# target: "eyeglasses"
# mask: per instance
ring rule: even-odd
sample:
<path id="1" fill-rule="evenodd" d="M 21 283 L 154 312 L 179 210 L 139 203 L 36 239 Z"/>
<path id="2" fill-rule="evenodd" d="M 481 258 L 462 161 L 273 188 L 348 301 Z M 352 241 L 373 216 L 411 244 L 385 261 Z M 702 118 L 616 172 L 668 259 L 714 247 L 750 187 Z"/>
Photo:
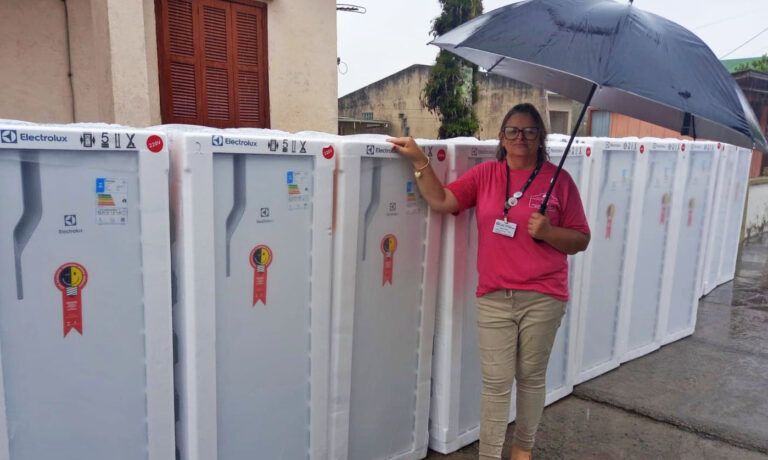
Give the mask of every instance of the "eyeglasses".
<path id="1" fill-rule="evenodd" d="M 525 140 L 534 140 L 538 138 L 539 132 L 539 127 L 528 127 L 520 129 L 520 128 L 512 126 L 508 126 L 503 128 L 504 137 L 508 140 L 513 140 L 517 139 L 519 134 L 522 133 Z"/>

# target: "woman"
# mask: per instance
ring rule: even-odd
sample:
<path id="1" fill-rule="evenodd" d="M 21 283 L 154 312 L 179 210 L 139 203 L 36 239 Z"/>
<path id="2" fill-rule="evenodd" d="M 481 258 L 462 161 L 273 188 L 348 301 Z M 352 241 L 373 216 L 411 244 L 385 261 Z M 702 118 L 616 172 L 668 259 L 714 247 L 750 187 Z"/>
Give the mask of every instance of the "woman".
<path id="1" fill-rule="evenodd" d="M 561 171 L 548 204 L 547 216 L 537 212 L 557 167 L 547 160 L 545 144 L 546 132 L 541 116 L 532 104 L 519 104 L 509 111 L 501 123 L 497 160 L 479 164 L 445 188 L 431 169 L 429 159 L 411 138 L 390 139 L 394 149 L 412 162 L 420 192 L 434 211 L 455 214 L 475 206 L 478 225 L 478 262 L 479 282 L 477 286 L 479 342 L 483 381 L 480 436 L 480 459 L 500 459 L 507 427 L 512 383 L 517 378 L 517 410 L 512 459 L 529 459 L 545 401 L 545 376 L 550 353 L 568 298 L 568 274 L 567 255 L 585 250 L 590 240 L 590 232 L 576 186 L 566 171 Z"/>

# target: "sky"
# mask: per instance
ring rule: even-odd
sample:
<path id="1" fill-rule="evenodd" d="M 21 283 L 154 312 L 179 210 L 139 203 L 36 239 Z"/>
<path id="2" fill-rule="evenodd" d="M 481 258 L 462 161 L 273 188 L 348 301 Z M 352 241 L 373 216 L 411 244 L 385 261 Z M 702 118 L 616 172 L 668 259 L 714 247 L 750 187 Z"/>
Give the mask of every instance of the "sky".
<path id="1" fill-rule="evenodd" d="M 338 67 L 338 95 L 342 96 L 388 76 L 413 64 L 433 64 L 438 51 L 437 47 L 427 44 L 432 38 L 429 32 L 432 19 L 440 14 L 439 0 L 342 0 L 337 2 L 361 6 L 367 9 L 365 14 L 337 12 L 338 56 L 341 61 Z M 694 32 L 722 59 L 731 59 L 762 56 L 768 52 L 768 29 L 742 47 L 732 51 L 768 27 L 768 0 L 634 0 L 634 6 L 674 21 Z M 484 11 L 488 12 L 499 7 L 516 2 L 516 0 L 483 0 Z"/>

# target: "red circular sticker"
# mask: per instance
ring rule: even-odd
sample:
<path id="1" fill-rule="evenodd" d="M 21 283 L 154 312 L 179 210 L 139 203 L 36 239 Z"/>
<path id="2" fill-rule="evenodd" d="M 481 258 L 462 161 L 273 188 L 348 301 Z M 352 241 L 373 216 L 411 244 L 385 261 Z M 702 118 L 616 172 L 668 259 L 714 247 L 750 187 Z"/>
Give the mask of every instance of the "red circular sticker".
<path id="1" fill-rule="evenodd" d="M 682 143 L 681 149 L 684 153 L 686 147 L 684 143 L 683 145 Z"/>
<path id="2" fill-rule="evenodd" d="M 325 159 L 331 159 L 334 155 L 334 150 L 333 146 L 329 146 L 322 149 L 322 153 Z"/>
<path id="3" fill-rule="evenodd" d="M 437 153 L 437 158 L 440 162 L 444 161 L 446 157 L 446 153 L 444 149 L 440 149 Z"/>
<path id="4" fill-rule="evenodd" d="M 586 155 L 587 157 L 591 156 L 591 149 L 592 148 L 588 147 L 586 149 Z"/>
<path id="5" fill-rule="evenodd" d="M 163 143 L 162 138 L 156 135 L 151 135 L 147 140 L 146 144 L 148 149 L 153 152 L 157 153 L 161 151 L 163 147 Z"/>
<path id="6" fill-rule="evenodd" d="M 640 153 L 643 154 L 644 152 L 644 145 L 641 145 L 640 148 Z"/>

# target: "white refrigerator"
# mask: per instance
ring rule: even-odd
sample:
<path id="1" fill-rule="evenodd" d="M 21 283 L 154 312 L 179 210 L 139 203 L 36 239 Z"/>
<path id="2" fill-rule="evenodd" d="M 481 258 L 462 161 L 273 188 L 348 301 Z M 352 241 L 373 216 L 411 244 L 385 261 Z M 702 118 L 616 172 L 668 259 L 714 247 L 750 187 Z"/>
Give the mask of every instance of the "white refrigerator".
<path id="1" fill-rule="evenodd" d="M 635 189 L 631 206 L 626 257 L 631 263 L 625 265 L 625 272 L 623 288 L 622 307 L 626 312 L 619 327 L 618 338 L 620 362 L 625 362 L 652 352 L 660 347 L 660 338 L 657 333 L 660 319 L 663 314 L 661 310 L 661 292 L 666 266 L 674 261 L 666 257 L 667 251 L 675 249 L 667 244 L 673 207 L 682 198 L 680 191 L 675 189 L 676 179 L 679 168 L 679 161 L 687 145 L 675 139 L 642 138 L 640 142 L 634 177 Z"/>
<path id="2" fill-rule="evenodd" d="M 619 326 L 627 312 L 622 299 L 626 294 L 626 267 L 633 262 L 626 257 L 627 244 L 631 234 L 629 220 L 633 196 L 638 192 L 635 178 L 635 168 L 639 145 L 637 138 L 613 139 L 597 138 L 594 142 L 591 154 L 592 163 L 589 182 L 590 188 L 586 207 L 588 220 L 592 234 L 590 244 L 584 255 L 583 275 L 579 300 L 580 304 L 573 383 L 578 384 L 618 367 L 620 357 L 618 336 Z"/>
<path id="3" fill-rule="evenodd" d="M 580 296 L 583 277 L 584 252 L 568 256 L 569 273 L 568 279 L 569 299 L 564 316 L 555 338 L 550 357 L 546 377 L 546 404 L 548 405 L 570 394 L 573 389 L 573 374 L 576 369 L 576 349 L 578 333 L 578 321 L 582 307 Z M 577 138 L 572 145 L 563 167 L 569 174 L 578 188 L 585 214 L 589 216 L 589 180 L 594 157 L 592 153 L 595 148 L 594 138 Z M 567 138 L 564 142 L 552 141 L 548 140 L 547 150 L 552 163 L 559 164 L 567 145 Z"/>
<path id="4" fill-rule="evenodd" d="M 680 163 L 676 181 L 670 223 L 665 268 L 664 266 L 660 306 L 660 319 L 656 338 L 663 345 L 692 334 L 695 327 L 699 297 L 702 281 L 702 274 L 705 270 L 704 259 L 706 243 L 709 231 L 713 227 L 711 211 L 717 172 L 715 167 L 720 148 L 715 142 L 684 142 L 680 156 Z"/>
<path id="5" fill-rule="evenodd" d="M 0 460 L 88 459 L 165 460 L 174 456 L 170 260 L 167 187 L 169 162 L 165 139 L 156 133 L 109 125 L 56 126 L 0 123 L 0 262 L 4 276 L 0 277 Z"/>
<path id="6" fill-rule="evenodd" d="M 334 249 L 330 419 L 330 459 L 422 459 L 427 452 L 433 338 L 442 216 L 430 211 L 419 193 L 411 164 L 392 149 L 383 136 L 349 136 L 342 138 L 338 168 Z M 447 167 L 445 142 L 419 141 L 420 145 L 430 157 L 433 170 L 443 182 Z"/>
<path id="7" fill-rule="evenodd" d="M 443 216 L 443 225 L 433 358 L 432 393 L 430 410 L 429 445 L 431 449 L 446 454 L 478 440 L 479 431 L 482 378 L 478 344 L 477 303 L 476 290 L 478 282 L 477 262 L 478 246 L 477 221 L 474 207 L 456 216 L 448 215 Z M 447 183 L 454 181 L 476 165 L 488 161 L 496 161 L 495 157 L 498 141 L 480 141 L 474 138 L 449 139 Z M 510 421 L 514 419 L 514 398 L 512 398 L 511 415 Z"/>
<path id="8" fill-rule="evenodd" d="M 178 338 L 178 360 L 175 366 L 178 413 L 177 432 L 179 455 L 182 460 L 275 459 L 327 459 L 327 424 L 333 183 L 336 148 L 330 141 L 267 130 L 209 130 L 184 126 L 167 128 L 172 144 L 173 175 L 171 191 L 174 226 L 173 267 L 178 292 L 174 302 L 174 328 Z"/>

